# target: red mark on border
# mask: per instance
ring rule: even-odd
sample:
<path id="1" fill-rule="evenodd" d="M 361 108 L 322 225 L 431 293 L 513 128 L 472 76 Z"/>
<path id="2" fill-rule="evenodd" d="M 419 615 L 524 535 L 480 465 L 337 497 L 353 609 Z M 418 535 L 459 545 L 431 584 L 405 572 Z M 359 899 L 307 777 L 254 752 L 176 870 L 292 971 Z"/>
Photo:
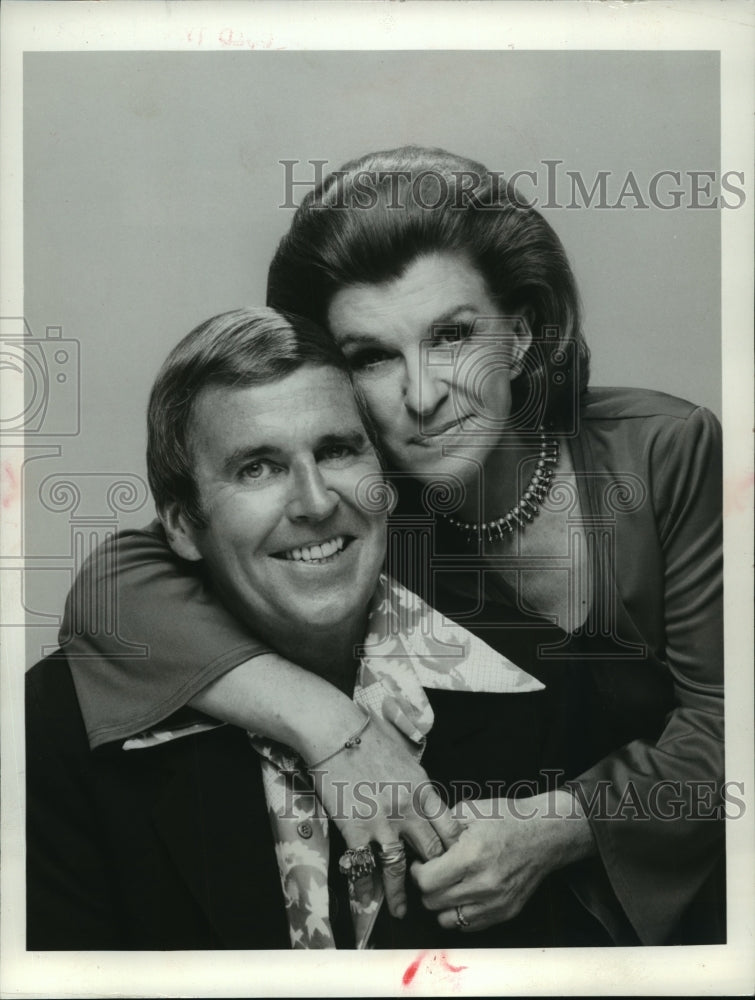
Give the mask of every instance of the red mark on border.
<path id="1" fill-rule="evenodd" d="M 1 502 L 4 509 L 8 509 L 18 498 L 19 491 L 17 478 L 13 468 L 9 462 L 5 461 L 2 466 L 1 487 L 0 491 L 2 498 Z"/>
<path id="2" fill-rule="evenodd" d="M 750 472 L 736 479 L 730 479 L 725 482 L 724 491 L 724 516 L 751 509 L 751 495 L 755 481 L 755 476 Z"/>
<path id="3" fill-rule="evenodd" d="M 402 984 L 407 987 L 412 983 L 422 963 L 429 953 L 428 951 L 422 951 L 406 969 L 402 977 Z M 456 974 L 465 970 L 468 966 L 455 966 L 450 964 L 445 951 L 440 951 L 432 955 L 431 961 L 441 963 L 445 971 Z"/>
<path id="4" fill-rule="evenodd" d="M 427 952 L 422 950 L 419 955 L 406 969 L 402 978 L 402 982 L 404 986 L 408 986 L 414 978 Z"/>
<path id="5" fill-rule="evenodd" d="M 452 966 L 448 960 L 445 952 L 440 952 L 440 960 L 444 965 L 446 969 L 454 973 L 457 973 L 465 970 L 468 966 Z"/>

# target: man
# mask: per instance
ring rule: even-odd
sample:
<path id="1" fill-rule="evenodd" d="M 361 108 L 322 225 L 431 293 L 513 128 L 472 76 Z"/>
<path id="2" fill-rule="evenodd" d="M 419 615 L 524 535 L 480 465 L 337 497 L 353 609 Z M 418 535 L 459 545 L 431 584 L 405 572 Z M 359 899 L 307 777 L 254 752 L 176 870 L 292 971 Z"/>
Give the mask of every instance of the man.
<path id="1" fill-rule="evenodd" d="M 428 665 L 433 646 L 431 611 L 379 574 L 385 554 L 384 513 L 359 504 L 359 489 L 379 474 L 379 463 L 342 359 L 325 334 L 308 324 L 262 309 L 227 313 L 199 326 L 173 350 L 159 376 L 150 400 L 148 464 L 152 489 L 169 542 L 179 557 L 193 563 L 230 610 L 270 647 L 346 693 L 365 711 L 363 724 L 327 757 L 358 750 L 365 731 L 391 718 L 396 750 L 408 743 L 433 778 L 479 788 L 492 775 L 500 786 L 537 771 L 536 708 L 542 685 L 458 627 L 445 622 L 443 656 Z M 287 748 L 185 713 L 192 694 L 223 678 L 227 663 L 200 677 L 156 677 L 141 701 L 156 706 L 144 733 L 143 717 L 133 717 L 128 738 L 90 751 L 80 712 L 88 692 L 75 689 L 62 652 L 29 671 L 27 737 L 28 947 L 32 949 L 402 947 L 470 943 L 455 930 L 446 930 L 412 898 L 406 920 L 392 920 L 375 894 L 346 891 L 372 881 L 365 857 L 346 851 L 334 823 L 329 823 L 302 763 Z M 518 919 L 475 935 L 475 945 L 524 945 L 549 924 L 562 928 L 593 920 L 557 885 L 528 904 Z M 344 879 L 343 856 L 354 868 L 365 867 L 363 880 Z M 383 845 L 385 864 L 400 859 L 401 844 Z M 457 928 L 467 928 L 462 906 L 455 906 Z M 116 693 L 121 708 L 134 692 Z"/>

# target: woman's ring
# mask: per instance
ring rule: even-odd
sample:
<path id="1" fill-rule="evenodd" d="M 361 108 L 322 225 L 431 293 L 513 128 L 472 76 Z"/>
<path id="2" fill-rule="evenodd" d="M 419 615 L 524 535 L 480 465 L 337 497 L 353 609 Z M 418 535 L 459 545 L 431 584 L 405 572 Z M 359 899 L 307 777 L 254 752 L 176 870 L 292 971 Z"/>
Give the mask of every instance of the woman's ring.
<path id="1" fill-rule="evenodd" d="M 368 845 L 360 847 L 347 849 L 339 860 L 339 871 L 353 883 L 365 876 L 370 874 L 375 870 L 376 862 L 371 847 Z"/>
<path id="2" fill-rule="evenodd" d="M 379 850 L 377 856 L 379 862 L 383 865 L 392 865 L 405 860 L 405 849 L 403 841 L 400 840 L 386 844 L 379 844 Z"/>
<path id="3" fill-rule="evenodd" d="M 463 905 L 456 905 L 456 926 L 460 928 L 465 928 L 470 926 L 470 922 L 466 919 L 463 913 Z"/>

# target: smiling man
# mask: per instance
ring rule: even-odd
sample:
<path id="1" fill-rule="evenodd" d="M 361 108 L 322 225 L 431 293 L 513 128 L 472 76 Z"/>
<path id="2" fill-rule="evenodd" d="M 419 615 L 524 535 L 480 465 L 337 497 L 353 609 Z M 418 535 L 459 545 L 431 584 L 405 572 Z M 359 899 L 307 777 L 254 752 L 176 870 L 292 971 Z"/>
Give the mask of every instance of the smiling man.
<path id="1" fill-rule="evenodd" d="M 365 430 L 347 373 L 319 365 L 309 363 L 271 383 L 231 386 L 211 382 L 185 403 L 190 409 L 188 442 L 167 443 L 171 453 L 190 454 L 196 500 L 190 507 L 175 498 L 174 469 L 153 465 L 152 487 L 172 546 L 183 559 L 202 562 L 225 606 L 282 654 L 349 692 L 354 679 L 354 648 L 364 638 L 369 603 L 385 553 L 385 514 L 365 511 L 355 503 L 360 480 L 380 473 L 377 456 Z M 174 409 L 164 407 L 164 395 L 175 395 L 174 374 L 168 373 L 157 385 L 151 405 L 154 424 L 160 423 L 159 414 L 170 412 L 174 430 L 184 422 Z M 275 372 L 278 350 L 266 353 L 264 341 L 259 344 L 256 365 L 257 379 L 269 378 Z M 210 340 L 217 335 L 211 324 L 204 333 Z"/>
<path id="2" fill-rule="evenodd" d="M 385 552 L 386 510 L 358 502 L 364 484 L 382 482 L 378 456 L 352 386 L 346 360 L 326 333 L 305 321 L 266 309 L 242 309 L 215 317 L 193 330 L 169 355 L 153 387 L 148 414 L 148 472 L 161 523 L 149 530 L 167 541 L 196 584 L 191 599 L 195 612 L 169 671 L 146 656 L 125 684 L 110 682 L 106 672 L 77 671 L 75 653 L 61 651 L 29 670 L 27 686 L 27 940 L 29 949 L 410 947 L 452 944 L 469 925 L 460 916 L 451 931 L 405 892 L 406 852 L 398 832 L 425 861 L 457 839 L 462 829 L 446 812 L 418 760 L 439 783 L 481 788 L 489 775 L 501 786 L 535 770 L 537 730 L 532 723 L 544 685 L 381 573 Z M 373 779 L 379 756 L 387 761 L 387 789 L 369 783 L 358 805 L 374 825 L 348 848 L 335 823 L 346 810 L 327 796 L 336 782 L 332 766 L 360 746 L 351 768 L 368 759 Z M 248 641 L 196 670 L 194 653 L 208 643 L 204 608 L 218 596 L 234 621 L 248 628 Z M 327 728 L 322 745 L 298 741 L 298 722 L 318 723 L 318 693 L 310 679 L 343 693 L 358 719 L 351 732 Z M 287 689 L 285 698 L 266 702 L 259 672 L 253 689 L 244 685 L 248 663 L 261 664 L 271 685 Z M 165 605 L 144 607 L 144 634 L 156 634 L 176 592 L 164 580 Z M 501 931 L 481 931 L 475 944 L 501 944 Z M 398 828 L 378 811 L 378 802 L 391 801 Z M 152 574 L 151 564 L 134 562 L 120 572 Z M 357 797 L 353 779 L 341 782 L 349 804 Z M 425 784 L 421 801 L 400 794 Z M 517 926 L 508 943 L 522 939 Z"/>

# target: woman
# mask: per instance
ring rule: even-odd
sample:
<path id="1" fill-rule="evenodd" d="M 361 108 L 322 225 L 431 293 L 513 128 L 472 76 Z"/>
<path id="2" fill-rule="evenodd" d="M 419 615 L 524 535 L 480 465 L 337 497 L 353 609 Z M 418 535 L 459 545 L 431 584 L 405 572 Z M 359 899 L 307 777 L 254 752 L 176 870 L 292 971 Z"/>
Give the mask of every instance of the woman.
<path id="1" fill-rule="evenodd" d="M 617 944 L 721 940 L 715 891 L 722 861 L 722 823 L 714 821 L 723 777 L 719 428 L 711 414 L 673 397 L 637 390 L 590 390 L 575 284 L 560 242 L 543 218 L 478 164 L 440 151 L 411 148 L 364 157 L 335 173 L 303 202 L 270 267 L 268 303 L 326 325 L 344 352 L 377 430 L 399 494 L 388 570 L 544 682 L 540 760 L 525 821 L 515 822 L 505 790 L 487 805 L 461 804 L 464 831 L 457 841 L 445 826 L 439 840 L 420 815 L 391 820 L 387 809 L 374 820 L 343 825 L 348 846 L 406 838 L 428 862 L 412 870 L 425 902 L 443 928 L 461 924 L 472 934 L 515 918 L 550 874 L 561 869 L 576 895 Z M 104 639 L 76 633 L 67 646 L 92 744 L 129 736 L 186 704 L 287 742 L 313 763 L 332 751 L 336 733 L 350 734 L 360 723 L 346 698 L 279 664 L 273 685 L 262 655 L 249 660 L 249 636 L 203 595 L 156 538 L 132 533 L 121 537 L 118 572 L 121 634 L 151 644 L 149 662 L 118 660 Z M 359 756 L 337 754 L 328 761 L 329 781 L 398 778 L 396 758 L 368 744 Z M 207 625 L 198 648 L 181 647 L 185 623 L 201 613 Z M 128 628 L 158 603 L 163 610 L 154 635 Z M 96 582 L 108 576 L 103 555 L 87 569 Z M 115 705 L 108 692 L 129 677 L 128 696 Z M 418 783 L 422 771 L 406 760 L 404 777 Z M 391 911 L 400 913 L 404 899 L 392 884 Z M 532 934 L 525 944 L 566 943 Z"/>

